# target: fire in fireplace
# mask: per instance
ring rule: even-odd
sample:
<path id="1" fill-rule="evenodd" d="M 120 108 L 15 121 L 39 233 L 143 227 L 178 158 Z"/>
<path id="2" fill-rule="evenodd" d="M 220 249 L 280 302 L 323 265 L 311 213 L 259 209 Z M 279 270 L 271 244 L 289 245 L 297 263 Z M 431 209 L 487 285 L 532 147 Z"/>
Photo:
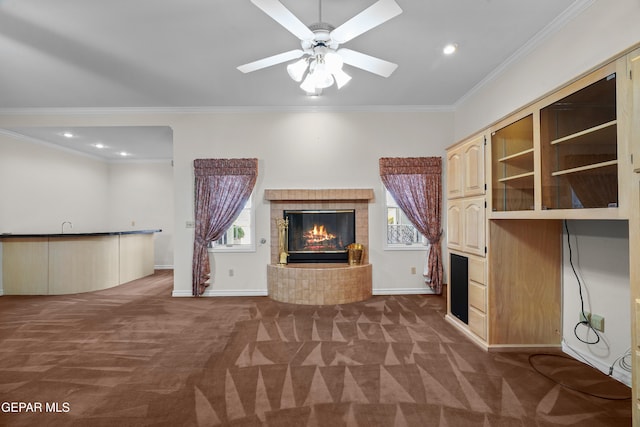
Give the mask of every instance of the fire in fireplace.
<path id="1" fill-rule="evenodd" d="M 321 263 L 348 262 L 347 246 L 355 241 L 355 210 L 286 210 L 283 217 L 288 220 L 288 250 L 290 263 Z"/>

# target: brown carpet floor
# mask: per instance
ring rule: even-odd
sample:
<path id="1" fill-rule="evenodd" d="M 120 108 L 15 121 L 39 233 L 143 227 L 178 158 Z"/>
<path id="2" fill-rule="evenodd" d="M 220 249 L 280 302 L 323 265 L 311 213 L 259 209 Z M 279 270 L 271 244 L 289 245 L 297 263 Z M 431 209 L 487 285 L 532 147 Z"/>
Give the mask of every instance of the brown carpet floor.
<path id="1" fill-rule="evenodd" d="M 218 426 L 480 426 L 484 427 L 631 426 L 631 404 L 629 388 L 570 358 L 553 356 L 535 356 L 531 367 L 528 352 L 487 353 L 475 346 L 443 319 L 447 300 L 436 296 L 377 296 L 364 302 L 336 306 L 302 306 L 276 302 L 264 297 L 194 298 L 171 298 L 172 272 L 160 271 L 153 276 L 104 291 L 66 296 L 3 296 L 0 305 L 0 426 Z M 550 380 L 556 378 L 560 382 L 572 381 L 579 388 L 608 399 L 584 394 Z"/>

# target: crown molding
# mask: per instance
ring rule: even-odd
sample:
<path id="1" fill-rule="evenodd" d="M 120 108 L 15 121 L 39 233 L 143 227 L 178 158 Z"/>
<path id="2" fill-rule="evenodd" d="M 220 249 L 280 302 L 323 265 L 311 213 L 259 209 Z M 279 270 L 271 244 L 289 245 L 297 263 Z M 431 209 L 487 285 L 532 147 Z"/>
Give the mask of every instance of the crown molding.
<path id="1" fill-rule="evenodd" d="M 453 105 L 453 111 L 457 110 L 461 104 L 491 82 L 495 80 L 513 64 L 519 61 L 538 47 L 548 38 L 562 29 L 569 22 L 579 15 L 593 4 L 595 0 L 576 0 L 573 4 L 541 30 L 537 33 L 526 43 L 472 88 L 456 101 Z"/>
<path id="2" fill-rule="evenodd" d="M 0 116 L 27 116 L 40 115 L 44 116 L 67 115 L 147 115 L 151 114 L 168 115 L 182 114 L 245 113 L 291 113 L 302 112 L 306 113 L 321 112 L 355 112 L 388 113 L 404 112 L 408 113 L 423 112 L 441 112 L 446 113 L 456 111 L 453 105 L 376 105 L 374 106 L 212 106 L 190 107 L 94 107 L 77 108 L 73 107 L 65 108 L 20 108 L 0 109 Z"/>

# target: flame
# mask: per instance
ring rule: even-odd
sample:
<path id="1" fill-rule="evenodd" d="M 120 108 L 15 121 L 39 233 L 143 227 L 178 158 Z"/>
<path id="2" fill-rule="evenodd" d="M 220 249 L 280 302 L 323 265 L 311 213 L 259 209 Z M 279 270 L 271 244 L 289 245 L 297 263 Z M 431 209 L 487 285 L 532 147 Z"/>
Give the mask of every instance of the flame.
<path id="1" fill-rule="evenodd" d="M 307 240 L 307 241 L 311 243 L 315 243 L 333 239 L 337 236 L 332 234 L 327 231 L 324 225 L 320 225 L 314 224 L 313 228 L 304 234 L 304 236 Z"/>

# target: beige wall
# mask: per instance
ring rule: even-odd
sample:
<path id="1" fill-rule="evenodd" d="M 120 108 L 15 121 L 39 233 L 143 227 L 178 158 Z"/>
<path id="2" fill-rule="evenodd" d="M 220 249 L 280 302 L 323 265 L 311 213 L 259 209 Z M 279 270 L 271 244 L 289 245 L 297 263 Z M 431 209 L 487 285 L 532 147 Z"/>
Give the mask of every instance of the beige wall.
<path id="1" fill-rule="evenodd" d="M 222 293 L 248 294 L 266 292 L 266 266 L 269 262 L 269 206 L 263 199 L 264 188 L 374 188 L 376 198 L 369 206 L 370 240 L 369 257 L 373 266 L 373 292 L 418 292 L 426 289 L 420 274 L 411 274 L 412 266 L 420 273 L 424 262 L 424 251 L 388 251 L 383 248 L 386 219 L 378 168 L 378 158 L 388 156 L 444 156 L 446 146 L 452 143 L 453 117 L 452 112 L 285 112 L 121 113 L 107 111 L 93 114 L 16 114 L 0 116 L 0 127 L 31 126 L 169 125 L 174 131 L 174 162 L 173 175 L 174 217 L 173 260 L 175 271 L 174 295 L 191 295 L 191 261 L 194 229 L 186 227 L 186 221 L 193 221 L 193 160 L 197 158 L 218 157 L 258 157 L 260 171 L 256 188 L 256 239 L 265 238 L 268 242 L 251 253 L 214 254 L 213 264 L 215 271 L 212 289 Z M 130 215 L 124 215 L 120 220 L 128 222 Z M 234 276 L 228 274 L 229 270 L 234 270 Z"/>

